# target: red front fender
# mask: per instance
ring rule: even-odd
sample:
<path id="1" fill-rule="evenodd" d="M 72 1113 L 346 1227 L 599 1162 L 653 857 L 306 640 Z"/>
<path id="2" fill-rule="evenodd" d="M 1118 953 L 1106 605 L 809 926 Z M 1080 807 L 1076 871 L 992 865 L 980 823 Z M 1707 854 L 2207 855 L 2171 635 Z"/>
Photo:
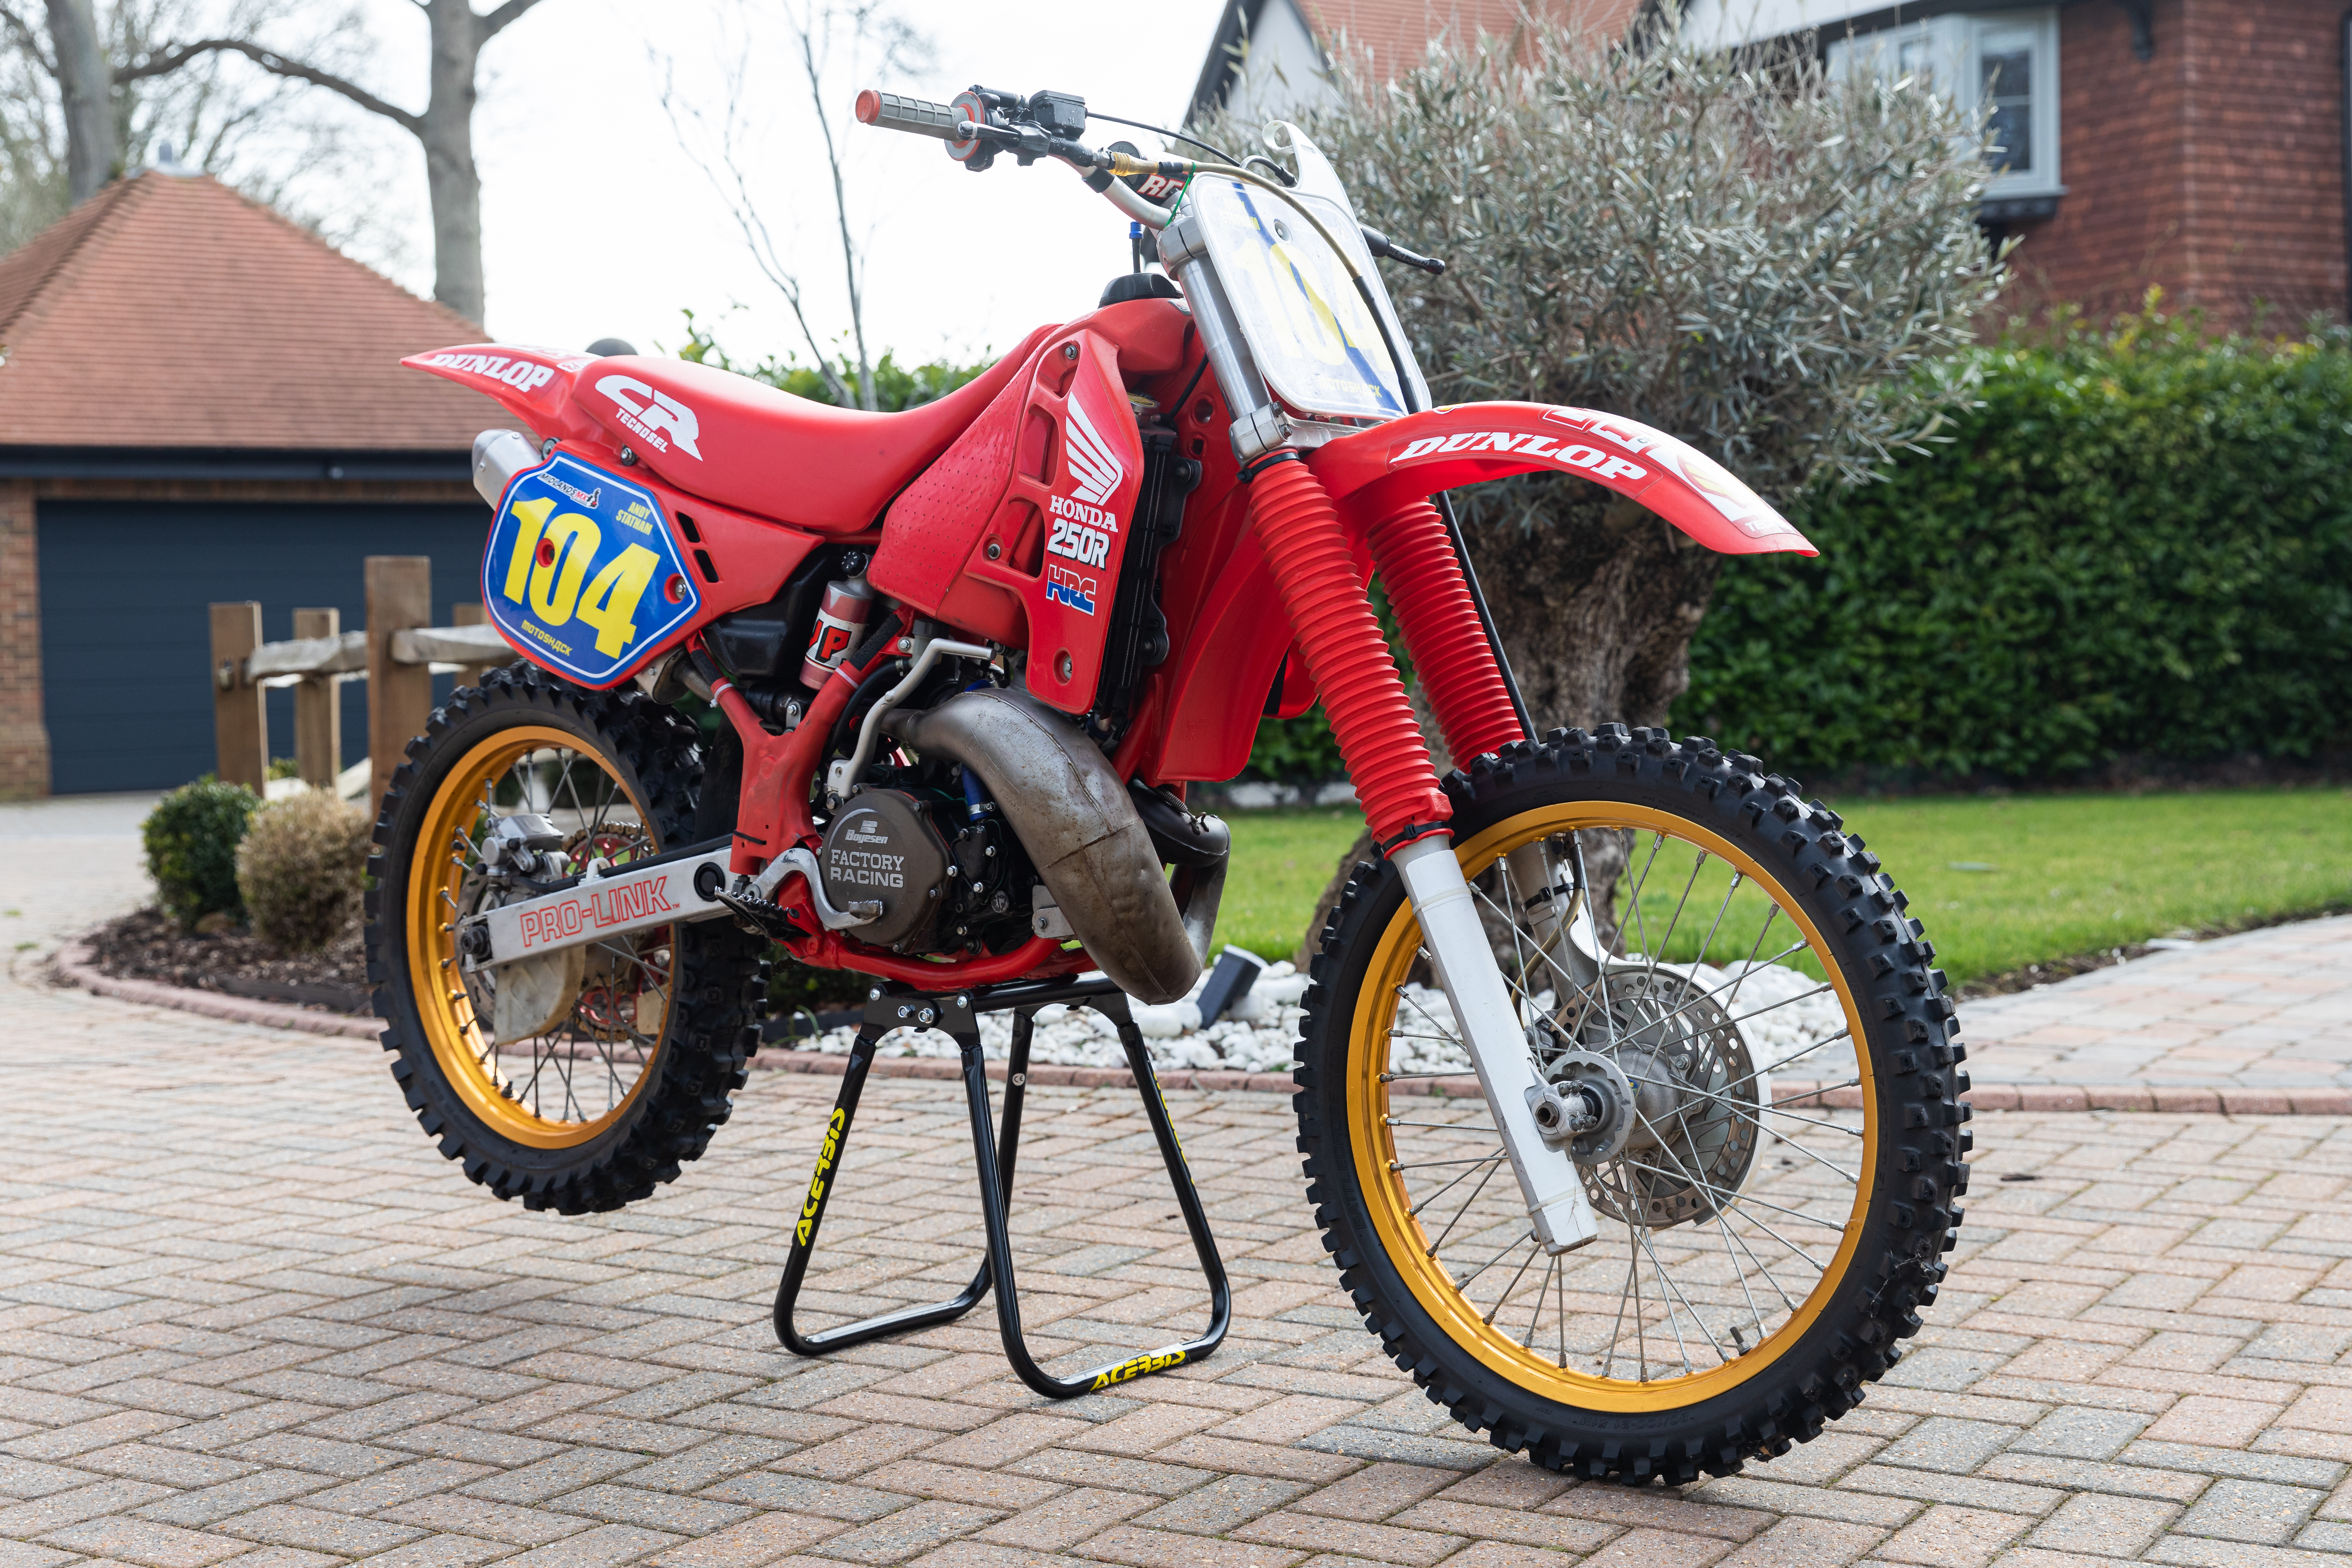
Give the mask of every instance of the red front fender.
<path id="1" fill-rule="evenodd" d="M 1419 413 L 1331 442 L 1310 454 L 1309 465 L 1344 511 L 1366 516 L 1446 489 L 1524 471 L 1573 472 L 1633 499 L 1711 550 L 1725 553 L 1819 552 L 1791 524 L 1719 465 L 1683 441 L 1630 419 L 1590 410 L 1522 403 L 1498 402 L 1448 406 Z"/>

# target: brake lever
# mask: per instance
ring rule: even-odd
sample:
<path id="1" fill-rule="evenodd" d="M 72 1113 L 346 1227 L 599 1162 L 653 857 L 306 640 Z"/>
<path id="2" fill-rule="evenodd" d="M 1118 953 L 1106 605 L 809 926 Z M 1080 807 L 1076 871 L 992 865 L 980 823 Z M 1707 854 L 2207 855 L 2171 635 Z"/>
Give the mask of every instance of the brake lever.
<path id="1" fill-rule="evenodd" d="M 1369 226 L 1359 225 L 1360 232 L 1370 253 L 1376 258 L 1392 260 L 1433 275 L 1441 275 L 1446 271 L 1447 264 L 1444 260 L 1421 255 L 1395 243 L 1381 231 Z"/>

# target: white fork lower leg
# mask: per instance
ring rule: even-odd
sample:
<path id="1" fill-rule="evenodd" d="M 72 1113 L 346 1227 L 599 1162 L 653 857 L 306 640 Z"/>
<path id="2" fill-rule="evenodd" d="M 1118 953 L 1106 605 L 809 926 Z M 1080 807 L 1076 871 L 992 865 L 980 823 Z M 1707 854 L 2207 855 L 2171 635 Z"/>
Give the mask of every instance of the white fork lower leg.
<path id="1" fill-rule="evenodd" d="M 1434 837 L 1409 845 L 1391 857 L 1405 882 L 1439 984 L 1459 1021 L 1484 1094 L 1519 1184 L 1537 1238 L 1554 1254 L 1583 1246 L 1598 1235 L 1598 1223 L 1570 1153 L 1546 1146 L 1528 1102 L 1527 1090 L 1538 1083 L 1526 1036 L 1488 942 L 1475 902 L 1446 837 Z"/>

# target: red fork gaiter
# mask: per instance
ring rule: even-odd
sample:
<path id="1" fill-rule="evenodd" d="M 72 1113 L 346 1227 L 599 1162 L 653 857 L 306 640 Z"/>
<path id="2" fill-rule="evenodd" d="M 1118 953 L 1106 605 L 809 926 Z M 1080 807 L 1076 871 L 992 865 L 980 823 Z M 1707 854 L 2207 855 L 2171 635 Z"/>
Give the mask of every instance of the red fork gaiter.
<path id="1" fill-rule="evenodd" d="M 1438 719 L 1455 765 L 1466 767 L 1474 758 L 1523 739 L 1523 732 L 1441 515 L 1429 500 L 1415 499 L 1370 524 L 1366 534 L 1420 682 Z"/>
<path id="2" fill-rule="evenodd" d="M 1327 490 L 1302 462 L 1286 460 L 1271 464 L 1252 481 L 1252 517 L 1375 839 L 1386 846 L 1411 826 L 1441 825 L 1450 817 L 1450 806 L 1440 789 L 1404 689 L 1356 571 L 1353 557 Z"/>

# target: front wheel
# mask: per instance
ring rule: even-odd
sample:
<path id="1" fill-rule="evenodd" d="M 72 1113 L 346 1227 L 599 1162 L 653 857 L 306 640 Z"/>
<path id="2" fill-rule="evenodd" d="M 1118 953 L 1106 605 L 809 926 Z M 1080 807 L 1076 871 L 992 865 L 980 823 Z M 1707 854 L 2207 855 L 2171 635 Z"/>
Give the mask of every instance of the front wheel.
<path id="1" fill-rule="evenodd" d="M 1418 921 L 1391 866 L 1359 866 L 1324 933 L 1307 1003 L 1296 1102 L 1316 1217 L 1356 1305 L 1398 1365 L 1466 1426 L 1542 1466 L 1597 1480 L 1689 1482 L 1812 1438 L 1893 1365 L 1943 1277 L 1967 1185 L 1963 1050 L 1928 942 L 1877 861 L 1832 814 L 1709 742 L 1612 725 L 1518 744 L 1449 779 L 1455 851 L 1481 905 L 1540 1073 L 1600 1117 L 1570 1147 L 1602 1231 L 1587 1247 L 1553 1258 L 1538 1245 L 1484 1100 L 1430 1092 L 1470 1069 L 1450 1006 L 1428 979 Z M 1774 1075 L 1844 1090 L 1851 1110 L 1774 1100 Z"/>

